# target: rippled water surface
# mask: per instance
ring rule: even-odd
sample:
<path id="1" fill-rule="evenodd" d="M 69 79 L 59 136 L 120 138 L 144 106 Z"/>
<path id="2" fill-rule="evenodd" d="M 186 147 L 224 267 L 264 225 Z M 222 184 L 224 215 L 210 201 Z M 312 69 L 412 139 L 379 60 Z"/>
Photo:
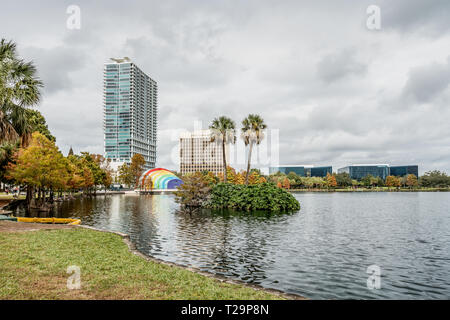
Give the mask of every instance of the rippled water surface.
<path id="1" fill-rule="evenodd" d="M 200 213 L 189 215 L 177 212 L 178 206 L 170 195 L 143 196 L 128 195 L 100 196 L 93 199 L 80 199 L 61 204 L 55 214 L 59 216 L 81 218 L 84 224 L 100 228 L 128 233 L 140 251 L 164 260 L 197 267 L 208 271 L 315 299 L 450 299 L 450 193 L 303 193 L 295 195 L 303 207 L 300 211 L 290 215 L 275 215 L 204 211 Z M 369 290 L 367 286 L 367 269 L 371 264 L 381 267 L 381 289 Z"/>

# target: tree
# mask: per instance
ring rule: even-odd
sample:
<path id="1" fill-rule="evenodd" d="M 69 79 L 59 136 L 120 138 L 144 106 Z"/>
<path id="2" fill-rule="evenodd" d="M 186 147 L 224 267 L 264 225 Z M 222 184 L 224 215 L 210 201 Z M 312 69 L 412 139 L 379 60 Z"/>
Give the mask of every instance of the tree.
<path id="1" fill-rule="evenodd" d="M 81 160 L 80 162 L 80 157 L 75 155 L 69 155 L 67 158 L 67 167 L 69 174 L 69 178 L 67 182 L 68 189 L 70 192 L 79 190 L 80 189 L 84 188 L 85 184 L 84 175 L 84 170 L 82 167 Z"/>
<path id="2" fill-rule="evenodd" d="M 287 177 L 285 178 L 284 179 L 282 183 L 282 187 L 286 189 L 290 189 L 290 183 L 288 178 Z"/>
<path id="3" fill-rule="evenodd" d="M 205 172 L 202 172 L 204 180 L 208 182 L 211 185 L 213 185 L 219 182 L 219 178 L 212 172 L 208 171 L 203 171 Z"/>
<path id="4" fill-rule="evenodd" d="M 90 186 L 93 187 L 88 189 L 88 193 L 91 193 L 91 189 L 93 188 L 94 194 L 96 193 L 96 186 L 103 185 L 104 185 L 105 176 L 106 174 L 104 170 L 100 167 L 99 159 L 103 158 L 103 156 L 94 154 L 90 154 L 89 152 L 81 152 L 81 159 L 82 165 L 91 171 L 93 179 L 93 184 Z M 85 173 L 86 176 L 89 173 Z"/>
<path id="5" fill-rule="evenodd" d="M 131 160 L 130 169 L 131 174 L 133 178 L 135 185 L 138 185 L 139 181 L 139 179 L 143 173 L 144 171 L 144 167 L 146 162 L 144 157 L 140 154 L 136 153 L 137 154 L 134 154 Z"/>
<path id="6" fill-rule="evenodd" d="M 45 136 L 45 137 L 51 141 L 55 142 L 56 138 L 51 134 L 45 119 L 41 113 L 39 111 L 31 109 L 26 109 L 25 111 L 25 115 L 31 132 L 38 132 Z"/>
<path id="7" fill-rule="evenodd" d="M 263 183 L 262 181 L 266 182 L 265 178 L 261 176 L 261 174 L 259 170 L 251 170 L 251 172 L 249 178 L 249 185 L 251 185 Z M 243 178 L 243 183 L 245 182 Z"/>
<path id="8" fill-rule="evenodd" d="M 243 185 L 245 181 L 244 178 L 245 173 L 241 172 L 238 172 L 236 175 L 235 179 L 234 184 L 238 184 Z"/>
<path id="9" fill-rule="evenodd" d="M 73 146 L 71 146 L 68 153 L 68 156 L 74 155 L 74 153 L 72 147 Z"/>
<path id="10" fill-rule="evenodd" d="M 337 182 L 335 176 L 330 174 L 331 173 L 327 173 L 326 179 L 327 181 L 327 186 L 330 187 L 335 188 L 337 186 Z"/>
<path id="11" fill-rule="evenodd" d="M 211 142 L 220 143 L 222 147 L 223 169 L 224 174 L 227 170 L 226 155 L 225 146 L 230 143 L 234 144 L 236 141 L 236 135 L 235 124 L 233 120 L 224 116 L 214 119 L 209 127 L 211 131 Z M 228 179 L 226 174 L 224 177 L 224 182 L 226 183 Z"/>
<path id="12" fill-rule="evenodd" d="M 178 187 L 175 193 L 175 201 L 181 205 L 183 209 L 190 213 L 196 210 L 200 207 L 204 206 L 210 197 L 211 186 L 207 180 L 205 180 L 204 176 L 200 171 L 195 173 L 186 175 L 183 180 L 183 184 Z"/>
<path id="13" fill-rule="evenodd" d="M 130 165 L 126 163 L 123 164 L 123 165 L 118 168 L 118 177 L 120 182 L 129 186 L 133 184 L 135 182 L 133 174 L 131 171 Z"/>
<path id="14" fill-rule="evenodd" d="M 105 191 L 112 184 L 113 180 L 112 175 L 113 175 L 113 171 L 110 166 L 111 159 L 107 159 L 101 155 L 97 154 L 93 154 L 92 156 L 95 162 L 101 170 L 102 171 L 100 184 L 105 188 Z"/>
<path id="15" fill-rule="evenodd" d="M 248 160 L 247 167 L 245 182 L 246 186 L 248 183 L 248 177 L 250 170 L 252 149 L 255 142 L 258 146 L 264 137 L 264 131 L 267 127 L 262 118 L 258 115 L 253 114 L 249 114 L 242 122 L 242 134 L 241 136 L 246 146 L 249 146 Z"/>
<path id="16" fill-rule="evenodd" d="M 418 186 L 418 182 L 417 177 L 413 174 L 408 174 L 406 177 L 406 185 L 411 188 L 413 187 L 417 187 Z"/>
<path id="17" fill-rule="evenodd" d="M 420 177 L 419 182 L 422 187 L 449 187 L 450 185 L 450 177 L 444 172 L 439 171 L 437 170 L 433 170 L 435 171 L 430 171 L 426 172 L 423 176 Z"/>
<path id="18" fill-rule="evenodd" d="M 353 186 L 352 185 L 352 180 L 349 174 L 345 172 L 344 173 L 340 173 L 334 174 L 336 181 L 337 185 L 343 187 Z"/>
<path id="19" fill-rule="evenodd" d="M 386 183 L 385 183 L 387 187 L 397 187 L 397 188 L 401 186 L 401 180 L 399 178 L 390 175 L 386 177 Z"/>
<path id="20" fill-rule="evenodd" d="M 1 144 L 0 145 L 0 182 L 12 182 L 8 179 L 7 179 L 5 175 L 7 167 L 8 164 L 15 161 L 14 159 L 14 155 L 18 150 L 19 146 L 19 142 L 13 143 L 9 142 L 5 142 Z"/>
<path id="21" fill-rule="evenodd" d="M 40 99 L 40 90 L 43 85 L 36 74 L 37 70 L 32 62 L 25 62 L 18 57 L 15 43 L 2 39 L 0 42 L 0 143 L 7 141 L 14 142 L 20 138 L 22 146 L 27 146 L 31 137 L 32 131 L 26 116 L 26 108 L 37 104 Z"/>
<path id="22" fill-rule="evenodd" d="M 227 166 L 227 171 L 226 178 L 229 183 L 231 183 L 235 184 L 237 179 L 237 173 L 235 169 L 230 166 Z M 225 180 L 224 181 L 225 183 Z"/>
<path id="23" fill-rule="evenodd" d="M 377 177 L 376 180 L 377 180 L 376 185 L 379 187 L 383 187 L 385 185 L 385 181 L 380 177 Z"/>
<path id="24" fill-rule="evenodd" d="M 368 187 L 372 185 L 372 182 L 374 177 L 370 174 L 367 175 L 361 179 L 361 182 L 364 186 Z"/>
<path id="25" fill-rule="evenodd" d="M 54 190 L 63 189 L 66 187 L 66 183 L 69 179 L 69 173 L 67 169 L 67 163 L 65 159 L 54 143 L 38 132 L 33 133 L 30 145 L 26 148 L 21 148 L 16 156 L 15 163 L 11 163 L 8 167 L 7 175 L 16 182 L 27 186 L 27 204 L 30 205 L 35 190 L 39 191 L 35 206 L 42 207 L 46 201 L 45 194 L 48 189 L 51 193 L 51 199 Z"/>

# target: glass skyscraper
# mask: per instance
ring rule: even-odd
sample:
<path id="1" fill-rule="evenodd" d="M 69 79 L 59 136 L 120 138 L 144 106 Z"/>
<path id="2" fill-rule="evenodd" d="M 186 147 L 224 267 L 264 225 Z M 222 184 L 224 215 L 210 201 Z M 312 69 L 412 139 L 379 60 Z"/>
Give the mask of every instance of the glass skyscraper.
<path id="1" fill-rule="evenodd" d="M 122 59 L 110 59 L 114 62 L 104 64 L 104 95 L 103 99 L 104 111 L 104 150 L 105 158 L 111 159 L 113 168 L 125 163 L 130 163 L 133 154 L 141 154 L 145 160 L 147 169 L 155 167 L 156 159 L 157 124 L 157 83 L 137 67 L 130 59 L 126 57 Z"/>

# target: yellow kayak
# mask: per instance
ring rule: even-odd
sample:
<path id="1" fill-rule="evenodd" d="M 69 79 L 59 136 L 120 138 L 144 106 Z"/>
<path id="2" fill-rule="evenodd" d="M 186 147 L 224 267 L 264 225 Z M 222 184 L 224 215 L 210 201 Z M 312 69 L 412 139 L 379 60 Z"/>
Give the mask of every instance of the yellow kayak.
<path id="1" fill-rule="evenodd" d="M 61 224 L 78 225 L 81 223 L 81 219 L 58 218 L 35 218 L 17 217 L 17 221 L 21 222 L 36 223 L 44 223 Z"/>

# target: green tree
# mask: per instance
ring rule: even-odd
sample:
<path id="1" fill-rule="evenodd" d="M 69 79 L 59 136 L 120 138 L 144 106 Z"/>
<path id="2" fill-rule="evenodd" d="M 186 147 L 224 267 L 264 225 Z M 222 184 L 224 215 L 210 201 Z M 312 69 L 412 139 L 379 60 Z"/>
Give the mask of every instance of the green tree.
<path id="1" fill-rule="evenodd" d="M 99 176 L 101 180 L 99 182 L 104 188 L 106 192 L 106 190 L 112 183 L 113 178 L 112 177 L 113 172 L 110 166 L 111 159 L 106 159 L 106 158 L 99 154 L 91 154 L 92 157 L 97 166 L 101 171 L 100 176 Z"/>
<path id="2" fill-rule="evenodd" d="M 125 163 L 119 167 L 118 170 L 118 178 L 120 183 L 130 186 L 131 185 L 135 182 L 134 177 L 129 164 Z"/>
<path id="3" fill-rule="evenodd" d="M 373 179 L 374 177 L 370 174 L 367 175 L 361 179 L 361 182 L 364 186 L 368 187 L 372 185 Z"/>
<path id="4" fill-rule="evenodd" d="M 264 131 L 267 127 L 263 119 L 259 115 L 253 114 L 249 114 L 242 122 L 242 134 L 241 136 L 246 146 L 249 146 L 248 158 L 246 174 L 245 180 L 245 184 L 248 185 L 248 175 L 250 171 L 252 150 L 252 149 L 255 142 L 258 146 L 264 137 Z"/>
<path id="5" fill-rule="evenodd" d="M 220 116 L 219 118 L 215 118 L 209 127 L 211 131 L 211 142 L 215 142 L 221 144 L 222 148 L 223 168 L 223 173 L 227 172 L 226 153 L 225 148 L 227 144 L 234 144 L 236 141 L 236 135 L 235 124 L 233 120 L 229 118 L 224 116 Z M 227 173 L 224 176 L 224 181 L 226 184 L 227 180 Z"/>
<path id="6" fill-rule="evenodd" d="M 25 115 L 31 132 L 33 132 L 37 131 L 42 134 L 48 139 L 51 141 L 55 142 L 56 138 L 51 134 L 45 119 L 41 113 L 39 111 L 31 109 L 26 109 L 25 111 Z"/>
<path id="7" fill-rule="evenodd" d="M 92 189 L 88 187 L 88 193 L 89 193 L 93 190 L 95 195 L 96 191 L 96 186 L 104 185 L 104 182 L 106 173 L 102 169 L 100 166 L 98 159 L 102 155 L 91 154 L 88 152 L 81 152 L 81 162 L 84 168 L 86 168 L 91 171 L 93 179 Z M 87 179 L 88 174 L 86 171 L 84 174 Z"/>
<path id="8" fill-rule="evenodd" d="M 378 177 L 376 178 L 377 182 L 376 180 L 376 185 L 379 187 L 383 187 L 385 185 L 385 181 L 380 177 Z"/>
<path id="9" fill-rule="evenodd" d="M 8 164 L 15 161 L 14 156 L 14 154 L 18 151 L 19 147 L 19 143 L 17 142 L 14 143 L 10 142 L 5 142 L 1 144 L 0 145 L 0 182 L 6 183 L 10 183 L 13 182 L 6 178 L 5 173 L 6 173 L 6 169 Z"/>
<path id="10" fill-rule="evenodd" d="M 419 182 L 420 186 L 425 187 L 449 187 L 450 185 L 450 177 L 444 172 L 439 171 L 437 170 L 433 170 L 435 171 L 430 171 L 426 172 L 423 176 L 420 177 Z"/>
<path id="11" fill-rule="evenodd" d="M 345 172 L 344 173 L 340 173 L 334 174 L 336 181 L 338 186 L 343 187 L 353 186 L 352 185 L 352 180 L 349 174 Z"/>
<path id="12" fill-rule="evenodd" d="M 37 76 L 36 68 L 32 62 L 25 62 L 18 57 L 15 43 L 2 39 L 0 42 L 0 143 L 7 141 L 14 142 L 20 138 L 22 146 L 27 146 L 31 137 L 32 131 L 30 125 L 27 120 L 26 113 L 27 108 L 37 104 L 40 100 L 40 90 L 43 85 Z"/>

